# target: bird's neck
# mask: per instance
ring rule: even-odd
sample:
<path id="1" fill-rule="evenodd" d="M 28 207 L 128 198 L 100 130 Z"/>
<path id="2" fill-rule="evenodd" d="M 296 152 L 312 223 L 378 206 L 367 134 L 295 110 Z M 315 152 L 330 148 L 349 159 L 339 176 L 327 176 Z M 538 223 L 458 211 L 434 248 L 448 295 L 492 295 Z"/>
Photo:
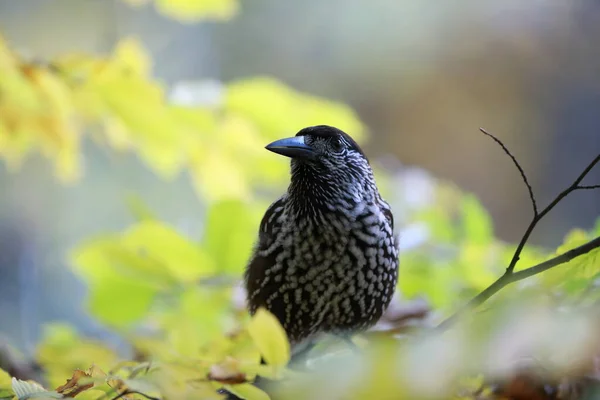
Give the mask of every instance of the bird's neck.
<path id="1" fill-rule="evenodd" d="M 292 167 L 291 183 L 288 189 L 288 197 L 292 213 L 300 217 L 318 218 L 324 214 L 335 213 L 351 216 L 356 208 L 369 199 L 376 193 L 369 193 L 370 186 L 363 175 L 359 174 L 353 174 L 348 171 L 337 174 L 323 171 L 308 165 L 297 165 Z"/>

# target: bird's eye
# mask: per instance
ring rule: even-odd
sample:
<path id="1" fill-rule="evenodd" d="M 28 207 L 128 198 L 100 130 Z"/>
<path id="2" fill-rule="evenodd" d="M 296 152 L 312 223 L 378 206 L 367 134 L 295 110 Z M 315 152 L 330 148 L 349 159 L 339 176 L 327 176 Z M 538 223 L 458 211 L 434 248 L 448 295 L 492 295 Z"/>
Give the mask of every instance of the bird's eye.
<path id="1" fill-rule="evenodd" d="M 332 149 L 337 152 L 341 152 L 342 151 L 344 147 L 342 142 L 341 139 L 337 138 L 336 138 L 332 140 L 331 145 Z"/>

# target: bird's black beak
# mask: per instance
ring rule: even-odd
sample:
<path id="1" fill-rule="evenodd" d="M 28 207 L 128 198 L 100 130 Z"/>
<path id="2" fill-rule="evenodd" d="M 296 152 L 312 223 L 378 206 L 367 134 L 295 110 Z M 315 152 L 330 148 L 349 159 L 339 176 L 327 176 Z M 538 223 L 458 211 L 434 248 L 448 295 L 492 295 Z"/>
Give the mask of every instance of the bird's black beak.
<path id="1" fill-rule="evenodd" d="M 268 144 L 265 148 L 275 153 L 292 158 L 311 159 L 316 156 L 315 150 L 310 146 L 305 143 L 305 136 L 297 136 L 295 137 L 281 139 Z"/>

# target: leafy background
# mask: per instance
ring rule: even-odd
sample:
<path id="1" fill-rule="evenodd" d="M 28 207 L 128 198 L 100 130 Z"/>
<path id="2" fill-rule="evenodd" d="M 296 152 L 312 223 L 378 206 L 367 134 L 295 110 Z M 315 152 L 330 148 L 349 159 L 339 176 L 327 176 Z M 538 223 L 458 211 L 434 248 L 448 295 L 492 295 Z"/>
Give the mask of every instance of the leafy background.
<path id="1" fill-rule="evenodd" d="M 348 65 L 340 71 L 336 97 L 315 66 L 307 69 L 301 40 L 298 53 L 290 54 L 286 42 L 300 29 L 316 32 L 323 10 L 308 2 L 302 16 L 263 42 L 275 48 L 281 63 L 294 64 L 277 78 L 259 61 L 269 56 L 255 43 L 255 54 L 240 62 L 240 51 L 225 52 L 223 74 L 239 75 L 232 79 L 187 81 L 184 73 L 177 79 L 157 79 L 154 68 L 165 61 L 147 50 L 158 40 L 125 35 L 106 52 L 72 48 L 53 54 L 30 54 L 19 45 L 20 35 L 0 37 L 0 153 L 7 175 L 2 177 L 3 228 L 2 331 L 16 360 L 34 359 L 41 369 L 34 377 L 44 388 L 0 374 L 0 396 L 25 398 L 31 391 L 50 390 L 45 396 L 67 395 L 75 387 L 76 398 L 113 398 L 123 389 L 172 398 L 216 398 L 216 389 L 224 385 L 245 398 L 266 398 L 263 392 L 244 382 L 257 374 L 274 379 L 293 374 L 285 368 L 290 352 L 279 326 L 267 313 L 248 320 L 238 283 L 266 206 L 284 189 L 288 178 L 287 162 L 264 151 L 264 144 L 311 124 L 324 123 L 345 129 L 372 152 L 379 186 L 394 208 L 401 229 L 403 252 L 397 304 L 378 328 L 393 332 L 356 339 L 367 349 L 363 359 L 334 345 L 321 351 L 334 357 L 317 360 L 317 380 L 310 374 L 287 387 L 283 396 L 311 398 L 329 396 L 434 396 L 456 394 L 456 381 L 490 369 L 475 360 L 494 360 L 486 346 L 497 337 L 516 338 L 491 350 L 524 347 L 531 351 L 531 340 L 539 331 L 551 333 L 540 351 L 554 348 L 564 326 L 579 326 L 572 338 L 575 356 L 595 346 L 588 336 L 595 331 L 588 309 L 574 308 L 571 315 L 556 318 L 553 300 L 566 305 L 594 302 L 592 287 L 600 266 L 598 250 L 525 283 L 511 286 L 492 299 L 493 311 L 450 335 L 408 342 L 388 339 L 400 329 L 394 311 L 415 316 L 417 330 L 432 326 L 500 276 L 511 258 L 528 204 L 503 182 L 520 182 L 514 170 L 503 180 L 501 151 L 475 134 L 481 119 L 508 136 L 528 128 L 537 133 L 547 128 L 543 110 L 528 105 L 541 94 L 522 90 L 522 81 L 533 72 L 552 81 L 556 71 L 537 71 L 531 58 L 538 53 L 521 42 L 505 51 L 530 70 L 503 70 L 515 79 L 503 91 L 490 96 L 486 89 L 453 87 L 449 81 L 466 73 L 470 66 L 441 78 L 433 66 L 444 57 L 413 24 L 404 28 L 422 47 L 422 52 L 408 48 L 409 40 L 397 38 L 397 51 L 408 54 L 407 61 L 381 55 L 378 61 L 354 62 L 345 46 L 320 50 Z M 246 6 L 233 0 L 137 1 L 113 2 L 116 11 L 126 10 L 125 15 L 156 13 L 165 19 L 201 29 L 237 23 L 238 33 L 260 20 L 259 15 L 277 15 L 278 5 Z M 520 268 L 527 267 L 599 236 L 598 194 L 590 192 L 576 205 L 581 215 L 550 221 L 521 256 Z M 545 183 L 542 172 L 552 158 L 549 172 L 578 170 L 586 153 L 597 153 L 598 141 L 582 136 L 567 158 L 552 159 L 553 146 L 523 134 L 512 138 L 539 185 Z M 347 44 L 369 29 L 352 2 L 341 26 L 333 24 L 331 38 L 353 20 L 355 29 L 345 31 Z M 444 16 L 403 1 L 414 21 L 423 10 L 431 27 L 441 20 L 440 36 L 457 15 Z M 234 49 L 247 45 L 247 36 L 224 32 L 220 45 Z M 426 167 L 443 178 L 456 178 L 454 185 L 417 168 L 399 165 L 389 153 Z M 350 94 L 344 91 L 353 71 L 371 77 Z M 383 65 L 398 66 L 404 79 L 399 88 Z M 575 357 L 552 365 L 558 370 L 586 363 Z M 585 117 L 595 98 L 581 104 L 571 100 Z M 525 37 L 545 43 L 543 27 Z M 482 197 L 502 218 L 493 218 L 478 198 Z M 44 37 L 34 27 L 11 31 Z M 541 55 L 570 56 L 542 46 Z M 558 27 L 571 21 L 554 9 Z M 494 374 L 507 367 L 502 360 L 492 363 Z M 585 68 L 577 63 L 570 71 L 585 76 Z M 460 18 L 473 18 L 477 7 L 472 6 Z M 492 103 L 476 106 L 473 99 L 482 96 Z M 497 153 L 486 168 L 478 167 L 489 155 Z M 470 389 L 479 381 L 474 378 L 460 387 Z M 455 58 L 470 52 L 457 45 Z M 525 6 L 517 11 L 524 19 L 531 11 Z M 511 198 L 520 210 L 504 208 Z M 461 109 L 443 97 L 453 95 Z M 501 110 L 488 111 L 501 98 Z M 593 118 L 581 128 L 599 126 Z M 269 365 L 257 365 L 261 353 Z M 519 110 L 506 105 L 518 99 Z M 60 387 L 72 376 L 72 387 Z M 536 324 L 524 323 L 535 314 Z M 447 176 L 443 166 L 454 165 Z M 362 109 L 369 123 L 355 110 Z"/>

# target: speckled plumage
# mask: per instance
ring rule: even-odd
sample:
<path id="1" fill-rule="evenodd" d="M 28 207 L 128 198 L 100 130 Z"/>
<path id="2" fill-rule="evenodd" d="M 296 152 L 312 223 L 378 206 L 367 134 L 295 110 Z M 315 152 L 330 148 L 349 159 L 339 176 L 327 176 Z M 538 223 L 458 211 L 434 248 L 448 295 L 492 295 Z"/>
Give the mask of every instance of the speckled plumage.
<path id="1" fill-rule="evenodd" d="M 267 209 L 259 228 L 259 240 L 245 273 L 245 280 L 249 312 L 254 313 L 258 307 L 265 307 L 279 319 L 293 344 L 297 344 L 320 333 L 328 333 L 344 335 L 367 329 L 376 323 L 391 301 L 397 281 L 398 269 L 398 245 L 394 234 L 393 217 L 389 205 L 380 197 L 369 162 L 359 147 L 349 135 L 335 128 L 327 126 L 317 126 L 304 129 L 297 133 L 316 154 L 312 158 L 292 157 L 291 168 L 291 182 L 286 193 Z"/>

